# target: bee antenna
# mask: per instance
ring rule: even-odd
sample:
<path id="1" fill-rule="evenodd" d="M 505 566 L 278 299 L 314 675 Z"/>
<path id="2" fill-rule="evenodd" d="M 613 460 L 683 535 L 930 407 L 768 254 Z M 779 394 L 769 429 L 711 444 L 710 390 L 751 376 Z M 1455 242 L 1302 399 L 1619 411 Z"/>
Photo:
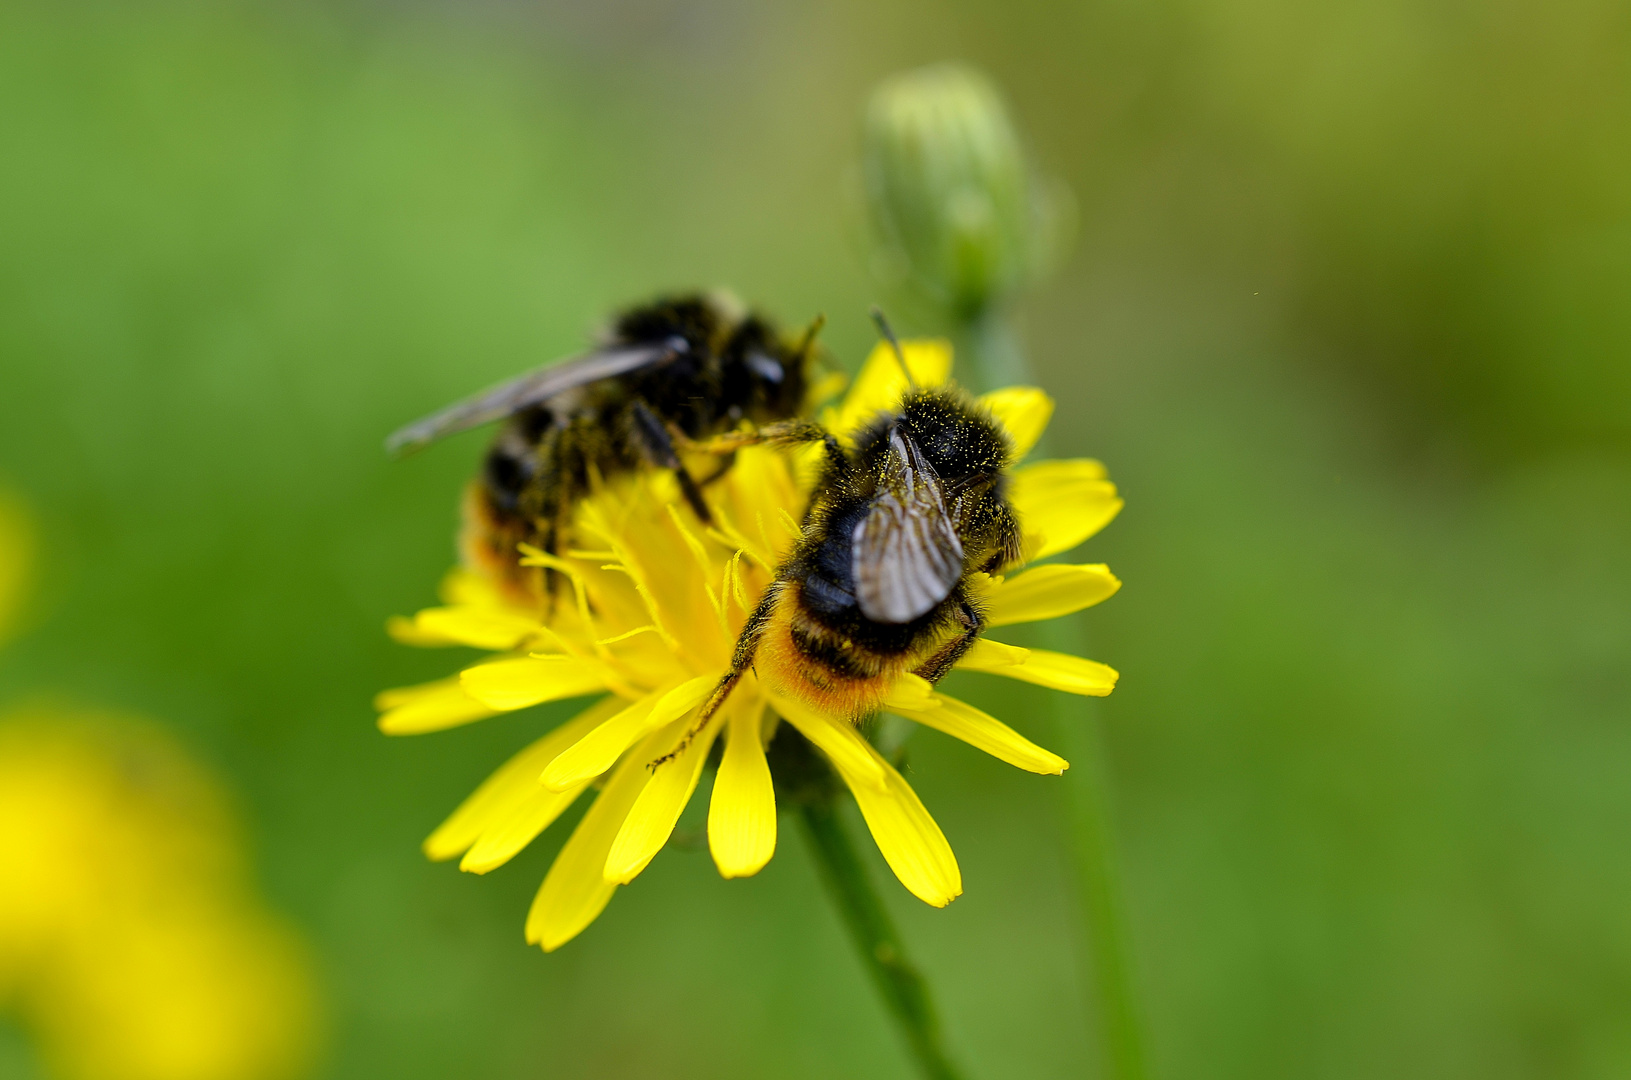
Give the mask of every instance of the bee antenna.
<path id="1" fill-rule="evenodd" d="M 890 324 L 880 307 L 874 305 L 871 309 L 870 314 L 884 338 L 888 341 L 901 368 L 906 377 L 909 387 L 916 389 L 916 383 L 899 342 Z"/>
<path id="2" fill-rule="evenodd" d="M 817 337 L 825 325 L 827 318 L 824 313 L 818 313 L 806 329 L 796 352 L 801 362 L 807 358 Z"/>

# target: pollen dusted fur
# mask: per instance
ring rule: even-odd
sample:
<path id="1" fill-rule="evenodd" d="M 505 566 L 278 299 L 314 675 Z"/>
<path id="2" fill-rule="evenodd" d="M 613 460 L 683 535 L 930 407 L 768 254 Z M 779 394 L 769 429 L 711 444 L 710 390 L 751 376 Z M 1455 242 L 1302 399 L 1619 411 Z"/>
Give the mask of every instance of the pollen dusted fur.
<path id="1" fill-rule="evenodd" d="M 995 574 L 1019 559 L 1020 533 L 1006 490 L 1013 443 L 995 417 L 961 390 L 949 386 L 908 392 L 896 413 L 881 414 L 857 434 L 853 451 L 830 441 L 800 542 L 744 633 L 733 667 L 751 666 L 776 689 L 827 713 L 859 720 L 876 711 L 896 679 L 909 671 L 933 683 L 945 675 L 973 643 L 984 622 L 981 605 L 965 584 L 968 573 Z M 911 529 L 929 527 L 905 521 L 908 538 L 900 548 L 866 548 L 869 518 L 888 512 L 897 489 L 897 459 L 903 444 L 920 455 L 916 467 L 938 488 L 915 513 L 944 513 L 960 556 L 944 578 L 923 583 L 932 600 L 926 610 L 901 622 L 870 618 L 860 597 L 868 576 L 926 573 L 915 560 Z"/>

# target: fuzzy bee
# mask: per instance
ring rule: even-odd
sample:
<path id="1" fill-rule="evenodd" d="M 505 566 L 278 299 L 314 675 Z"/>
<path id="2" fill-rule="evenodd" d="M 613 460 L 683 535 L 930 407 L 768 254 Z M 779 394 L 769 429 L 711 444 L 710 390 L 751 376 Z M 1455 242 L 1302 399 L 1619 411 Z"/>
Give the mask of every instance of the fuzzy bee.
<path id="1" fill-rule="evenodd" d="M 673 471 L 686 502 L 704 523 L 712 518 L 702 489 L 730 464 L 724 456 L 712 476 L 693 477 L 682 461 L 674 440 L 705 439 L 746 423 L 755 427 L 793 418 L 804 405 L 810 382 L 810 361 L 819 319 L 796 342 L 784 338 L 773 325 L 722 295 L 686 295 L 631 308 L 616 318 L 602 344 L 590 353 L 529 372 L 403 428 L 387 439 L 387 450 L 400 456 L 440 438 L 494 421 L 505 420 L 467 496 L 464 545 L 467 561 L 492 570 L 522 592 L 539 593 L 538 573 L 521 568 L 517 551 L 522 542 L 555 553 L 573 505 L 599 479 L 645 465 Z"/>
<path id="2" fill-rule="evenodd" d="M 825 461 L 804 522 L 802 537 L 739 634 L 730 669 L 699 715 L 693 730 L 700 730 L 750 668 L 774 689 L 826 713 L 858 720 L 876 710 L 898 676 L 911 671 L 932 683 L 942 678 L 973 646 L 986 621 L 968 581 L 974 572 L 996 573 L 1021 561 L 1021 530 L 1006 492 L 1014 446 L 1002 425 L 962 389 L 948 386 L 909 389 L 894 410 L 878 416 L 854 435 L 852 449 L 815 425 L 798 422 L 772 426 L 752 438 L 783 443 L 823 441 Z M 730 435 L 715 445 L 733 445 Z"/>

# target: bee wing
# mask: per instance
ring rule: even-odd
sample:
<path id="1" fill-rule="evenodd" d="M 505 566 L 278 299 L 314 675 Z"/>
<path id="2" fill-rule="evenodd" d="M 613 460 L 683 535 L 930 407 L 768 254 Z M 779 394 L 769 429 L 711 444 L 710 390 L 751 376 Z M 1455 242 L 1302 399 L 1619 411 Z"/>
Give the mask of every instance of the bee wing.
<path id="1" fill-rule="evenodd" d="M 902 625 L 923 615 L 947 597 L 962 575 L 964 551 L 946 506 L 942 481 L 909 437 L 897 431 L 891 432 L 889 449 L 880 480 L 880 493 L 852 535 L 852 570 L 858 604 L 864 616 L 876 622 Z"/>
<path id="2" fill-rule="evenodd" d="M 393 433 L 386 441 L 386 450 L 395 456 L 410 453 L 441 438 L 506 417 L 581 385 L 624 374 L 674 358 L 680 350 L 670 345 L 643 345 L 598 351 L 523 374 L 419 420 Z"/>

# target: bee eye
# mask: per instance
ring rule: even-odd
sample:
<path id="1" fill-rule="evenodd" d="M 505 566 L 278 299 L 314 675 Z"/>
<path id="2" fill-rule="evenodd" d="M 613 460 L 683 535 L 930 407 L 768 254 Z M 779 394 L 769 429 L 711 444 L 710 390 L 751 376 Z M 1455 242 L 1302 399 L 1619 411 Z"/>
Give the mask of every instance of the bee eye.
<path id="1" fill-rule="evenodd" d="M 781 364 L 772 358 L 760 352 L 752 352 L 746 359 L 747 366 L 754 372 L 769 382 L 775 384 L 780 384 L 785 376 L 784 370 Z"/>

